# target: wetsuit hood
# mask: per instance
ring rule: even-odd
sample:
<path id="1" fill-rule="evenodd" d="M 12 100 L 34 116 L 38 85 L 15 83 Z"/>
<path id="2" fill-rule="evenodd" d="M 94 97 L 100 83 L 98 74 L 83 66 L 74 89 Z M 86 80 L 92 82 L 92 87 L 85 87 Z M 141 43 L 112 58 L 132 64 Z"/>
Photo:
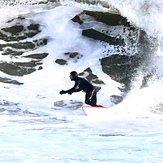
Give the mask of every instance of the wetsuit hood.
<path id="1" fill-rule="evenodd" d="M 70 79 L 75 81 L 78 77 L 78 75 L 76 71 L 73 71 L 71 72 L 70 73 L 71 76 L 73 77 Z"/>

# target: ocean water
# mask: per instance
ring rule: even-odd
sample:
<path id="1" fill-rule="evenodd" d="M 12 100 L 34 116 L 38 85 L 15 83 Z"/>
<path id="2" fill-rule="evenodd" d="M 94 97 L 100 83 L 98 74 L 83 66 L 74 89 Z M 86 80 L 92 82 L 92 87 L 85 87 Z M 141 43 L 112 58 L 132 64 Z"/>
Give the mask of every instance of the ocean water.
<path id="1" fill-rule="evenodd" d="M 159 0 L 117 0 L 87 0 L 83 1 L 77 0 L 58 0 L 54 1 L 50 0 L 1 0 L 0 5 L 0 112 L 0 162 L 5 163 L 62 163 L 86 162 L 95 163 L 99 162 L 114 163 L 163 163 L 163 157 L 163 73 L 162 69 L 163 61 L 163 2 Z M 74 70 L 79 73 L 79 75 L 86 78 L 97 87 L 98 91 L 97 96 L 98 104 L 103 105 L 108 107 L 108 116 L 99 115 L 95 117 L 89 117 L 84 114 L 81 109 L 84 104 L 84 93 L 81 92 L 70 95 L 59 95 L 60 90 L 66 90 L 72 87 L 74 83 L 69 78 L 69 73 Z"/>

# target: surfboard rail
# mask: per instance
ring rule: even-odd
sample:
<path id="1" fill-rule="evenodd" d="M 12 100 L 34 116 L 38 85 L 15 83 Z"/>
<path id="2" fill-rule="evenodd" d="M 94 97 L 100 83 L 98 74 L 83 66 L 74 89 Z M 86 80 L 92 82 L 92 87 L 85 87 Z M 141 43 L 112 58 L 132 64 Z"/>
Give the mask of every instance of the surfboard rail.
<path id="1" fill-rule="evenodd" d="M 100 114 L 105 114 L 108 109 L 108 107 L 100 106 L 82 106 L 82 109 L 84 113 L 88 116 L 98 116 Z"/>

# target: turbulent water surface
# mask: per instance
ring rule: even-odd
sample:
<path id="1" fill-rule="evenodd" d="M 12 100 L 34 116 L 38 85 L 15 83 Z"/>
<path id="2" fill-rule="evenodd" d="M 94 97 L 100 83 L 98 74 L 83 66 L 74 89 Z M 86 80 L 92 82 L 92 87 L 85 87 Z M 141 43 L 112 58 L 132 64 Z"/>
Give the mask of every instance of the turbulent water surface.
<path id="1" fill-rule="evenodd" d="M 163 162 L 163 102 L 163 73 L 162 69 L 163 61 L 163 2 L 159 0 L 151 1 L 153 0 L 120 0 L 101 0 L 97 1 L 87 0 L 83 1 L 77 0 L 59 0 L 55 1 L 49 0 L 19 0 L 15 1 L 9 0 L 4 0 L 0 2 L 0 66 L 0 126 L 0 162 L 9 163 L 28 162 L 32 163 L 57 162 L 61 163 L 70 162 L 86 162 L 141 163 L 159 163 Z M 97 87 L 98 92 L 97 96 L 98 100 L 98 104 L 109 107 L 109 114 L 105 116 L 99 115 L 95 117 L 88 117 L 83 113 L 81 108 L 84 104 L 84 96 L 83 92 L 60 96 L 59 91 L 70 89 L 73 85 L 69 78 L 69 73 L 74 70 L 77 71 L 81 77 L 84 77 Z"/>

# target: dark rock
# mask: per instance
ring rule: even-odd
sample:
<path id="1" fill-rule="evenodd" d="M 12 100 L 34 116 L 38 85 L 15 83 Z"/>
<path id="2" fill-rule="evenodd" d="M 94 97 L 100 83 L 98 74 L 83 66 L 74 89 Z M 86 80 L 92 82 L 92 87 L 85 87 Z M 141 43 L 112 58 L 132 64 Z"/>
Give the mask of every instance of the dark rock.
<path id="1" fill-rule="evenodd" d="M 83 105 L 83 103 L 79 101 L 75 100 L 60 100 L 62 101 L 58 101 L 54 102 L 55 111 L 56 110 L 67 109 L 72 110 L 76 110 L 82 107 Z"/>
<path id="2" fill-rule="evenodd" d="M 117 14 L 102 12 L 92 11 L 88 11 L 84 10 L 83 12 L 77 15 L 73 18 L 71 20 L 75 22 L 79 22 L 77 23 L 82 24 L 84 23 L 84 19 L 83 21 L 82 19 L 85 14 L 87 17 L 90 16 L 95 20 L 99 22 L 101 22 L 108 25 L 113 26 L 122 25 L 130 27 L 130 24 L 125 17 L 120 16 L 122 15 Z"/>
<path id="3" fill-rule="evenodd" d="M 19 33 L 23 31 L 24 27 L 21 25 L 16 25 L 11 27 L 5 28 L 4 28 L 1 30 L 12 34 L 13 35 L 19 34 Z"/>
<path id="4" fill-rule="evenodd" d="M 2 28 L 0 31 L 0 36 L 2 40 L 3 38 L 3 40 L 8 42 L 11 41 L 18 41 L 23 40 L 30 37 L 30 38 L 34 36 L 40 32 L 39 27 L 41 26 L 38 24 L 32 24 L 28 26 L 23 26 L 19 24 L 20 25 L 16 25 L 11 27 L 6 28 Z"/>
<path id="5" fill-rule="evenodd" d="M 7 78 L 4 78 L 0 77 L 0 82 L 11 84 L 18 85 L 22 85 L 23 83 L 18 82 L 18 81 Z"/>
<path id="6" fill-rule="evenodd" d="M 83 22 L 77 14 L 75 17 L 71 19 L 71 20 L 80 24 L 80 26 Z"/>
<path id="7" fill-rule="evenodd" d="M 92 38 L 96 40 L 98 40 L 106 42 L 112 45 L 124 45 L 125 44 L 123 39 L 120 39 L 106 35 L 100 32 L 93 29 L 86 29 L 88 30 L 83 30 L 82 35 L 85 36 Z"/>
<path id="8" fill-rule="evenodd" d="M 34 61 L 30 61 L 32 62 L 26 62 L 22 63 L 20 62 L 16 62 L 12 63 L 14 62 L 8 63 L 6 62 L 0 63 L 0 71 L 1 71 L 9 75 L 20 76 L 26 75 L 31 73 L 37 70 L 34 67 L 40 64 L 41 64 L 41 63 Z"/>
<path id="9" fill-rule="evenodd" d="M 121 96 L 116 95 L 112 95 L 111 97 L 110 95 L 110 99 L 112 103 L 117 104 L 123 101 L 123 97 Z"/>
<path id="10" fill-rule="evenodd" d="M 56 59 L 56 61 L 55 62 L 60 65 L 67 65 L 67 61 L 62 59 Z"/>
<path id="11" fill-rule="evenodd" d="M 113 26 L 122 25 L 126 26 L 130 26 L 130 25 L 126 18 L 121 16 L 121 15 L 110 13 L 96 12 L 98 11 L 93 12 L 95 11 L 84 11 L 84 13 L 93 17 L 94 17 L 94 19 L 105 24 Z"/>
<path id="12" fill-rule="evenodd" d="M 130 89 L 130 85 L 132 80 L 134 76 L 137 71 L 137 69 L 136 69 L 139 65 L 139 58 L 136 56 L 129 56 L 116 54 L 100 59 L 103 72 L 110 76 L 112 79 L 118 82 L 123 83 L 126 87 L 125 86 L 125 91 L 129 90 Z"/>
<path id="13" fill-rule="evenodd" d="M 37 54 L 31 54 L 27 56 L 23 56 L 27 58 L 40 59 L 46 58 L 48 55 L 48 53 L 41 53 Z"/>
<path id="14" fill-rule="evenodd" d="M 74 58 L 78 55 L 80 54 L 77 52 L 71 52 L 73 53 L 69 52 L 64 54 L 67 55 L 71 58 Z"/>

